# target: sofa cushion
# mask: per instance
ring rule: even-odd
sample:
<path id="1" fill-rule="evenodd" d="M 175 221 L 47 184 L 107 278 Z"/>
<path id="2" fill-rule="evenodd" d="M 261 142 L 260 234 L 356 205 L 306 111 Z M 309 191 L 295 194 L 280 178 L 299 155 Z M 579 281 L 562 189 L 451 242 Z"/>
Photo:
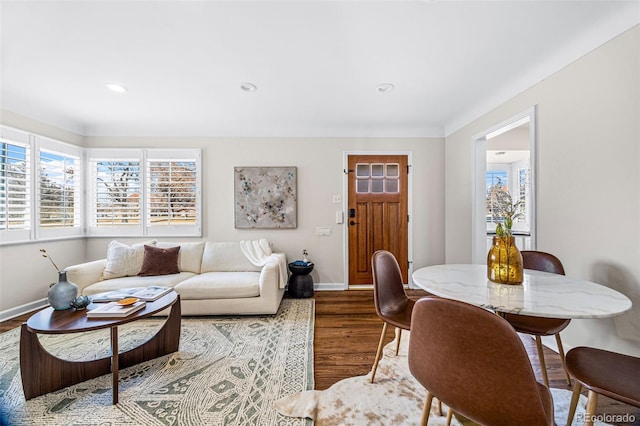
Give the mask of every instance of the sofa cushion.
<path id="1" fill-rule="evenodd" d="M 180 247 L 161 248 L 145 245 L 143 263 L 138 275 L 141 276 L 151 276 L 176 274 L 180 272 L 178 266 L 178 255 Z"/>
<path id="2" fill-rule="evenodd" d="M 185 272 L 200 273 L 202 257 L 205 244 L 204 242 L 182 242 L 178 243 L 170 242 L 157 242 L 156 247 L 166 248 L 179 246 L 180 248 L 178 259 L 178 265 L 181 272 Z"/>
<path id="3" fill-rule="evenodd" d="M 119 241 L 113 240 L 108 245 L 106 264 L 103 273 L 103 279 L 107 280 L 117 278 L 128 276 L 134 276 L 138 274 L 142 265 L 144 254 L 144 244 L 153 245 L 157 242 L 155 240 L 143 243 L 134 244 L 130 246 Z"/>
<path id="4" fill-rule="evenodd" d="M 180 283 L 175 286 L 175 290 L 179 293 L 182 299 L 232 299 L 254 297 L 260 296 L 259 282 L 260 278 L 260 272 L 213 272 L 197 275 Z"/>
<path id="5" fill-rule="evenodd" d="M 196 275 L 189 272 L 181 272 L 177 274 L 156 276 L 137 276 L 117 278 L 98 282 L 89 286 L 83 290 L 83 295 L 91 295 L 108 291 L 118 290 L 126 288 L 156 286 L 174 287 L 179 283 Z"/>
<path id="6" fill-rule="evenodd" d="M 201 273 L 211 272 L 259 272 L 262 268 L 252 264 L 243 253 L 239 242 L 207 242 L 205 246 L 202 258 Z"/>

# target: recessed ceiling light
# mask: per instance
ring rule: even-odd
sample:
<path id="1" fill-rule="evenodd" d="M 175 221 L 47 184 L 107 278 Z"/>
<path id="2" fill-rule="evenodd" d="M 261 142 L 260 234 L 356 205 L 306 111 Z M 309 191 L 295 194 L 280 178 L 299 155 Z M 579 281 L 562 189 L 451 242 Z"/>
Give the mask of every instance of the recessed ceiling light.
<path id="1" fill-rule="evenodd" d="M 105 87 L 111 91 L 118 93 L 125 93 L 128 91 L 127 88 L 118 83 L 112 82 L 107 82 L 106 84 L 105 82 Z"/>
<path id="2" fill-rule="evenodd" d="M 393 91 L 395 87 L 393 84 L 389 83 L 381 83 L 383 84 L 379 84 L 376 88 L 377 92 L 382 93 Z"/>
<path id="3" fill-rule="evenodd" d="M 242 91 L 249 92 L 253 92 L 257 90 L 257 86 L 255 84 L 248 82 L 243 82 L 242 84 L 241 82 L 240 88 Z"/>

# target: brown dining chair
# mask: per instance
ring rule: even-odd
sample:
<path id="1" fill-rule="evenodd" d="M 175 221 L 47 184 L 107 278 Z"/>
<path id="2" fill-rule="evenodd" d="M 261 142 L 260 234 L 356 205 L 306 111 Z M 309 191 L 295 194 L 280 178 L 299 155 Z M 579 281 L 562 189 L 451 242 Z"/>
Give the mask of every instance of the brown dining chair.
<path id="1" fill-rule="evenodd" d="M 567 383 L 571 386 L 571 381 L 566 368 L 565 357 L 561 339 L 559 333 L 569 325 L 570 319 L 549 318 L 537 317 L 508 313 L 503 316 L 514 328 L 518 332 L 535 336 L 536 345 L 544 383 L 549 387 L 549 381 L 543 351 L 541 336 L 555 336 L 559 354 L 565 373 Z M 555 256 L 546 252 L 525 250 L 521 252 L 523 259 L 523 268 L 565 275 L 564 268 L 560 260 Z"/>
<path id="2" fill-rule="evenodd" d="M 599 394 L 636 407 L 640 407 L 640 358 L 589 347 L 577 347 L 570 350 L 566 356 L 566 363 L 568 371 L 575 380 L 574 389 L 567 421 L 567 425 L 571 425 L 583 385 L 588 391 L 588 400 L 584 420 L 585 426 L 592 426 L 597 404 L 597 399 Z"/>
<path id="3" fill-rule="evenodd" d="M 370 383 L 374 382 L 375 376 L 381 357 L 388 326 L 390 324 L 397 329 L 396 355 L 398 354 L 402 330 L 411 330 L 411 315 L 415 301 L 409 298 L 404 289 L 401 271 L 396 259 L 391 252 L 383 250 L 378 250 L 373 254 L 371 262 L 372 266 L 374 297 L 374 302 L 377 314 L 383 322 L 383 326 L 371 374 Z"/>
<path id="4" fill-rule="evenodd" d="M 482 425 L 554 425 L 553 401 L 549 388 L 537 382 L 523 343 L 513 328 L 500 317 L 482 308 L 458 301 L 434 297 L 427 297 L 417 301 L 413 309 L 408 361 L 411 373 L 427 390 L 421 425 L 427 425 L 433 397 L 437 398 L 457 414 Z"/>

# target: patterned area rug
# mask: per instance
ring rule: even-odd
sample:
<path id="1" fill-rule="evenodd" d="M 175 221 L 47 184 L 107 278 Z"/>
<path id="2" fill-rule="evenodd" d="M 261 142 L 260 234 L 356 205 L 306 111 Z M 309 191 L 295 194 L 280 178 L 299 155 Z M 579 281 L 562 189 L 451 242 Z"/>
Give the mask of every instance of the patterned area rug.
<path id="1" fill-rule="evenodd" d="M 409 334 L 406 330 L 402 335 L 399 355 L 395 357 L 395 341 L 384 347 L 384 355 L 379 365 L 374 384 L 369 383 L 370 375 L 348 378 L 338 382 L 325 391 L 309 391 L 299 392 L 276 401 L 276 409 L 284 415 L 313 419 L 315 426 L 354 425 L 406 426 L 419 424 L 426 394 L 421 384 L 414 379 L 409 370 L 407 359 Z M 555 409 L 555 422 L 559 425 L 565 425 L 572 391 L 551 388 Z M 447 406 L 443 406 L 443 417 L 438 414 L 435 400 L 429 417 L 429 425 L 446 425 Z M 579 419 L 583 418 L 586 405 L 586 397 L 582 395 L 573 425 L 584 424 Z M 452 425 L 462 425 L 454 416 Z"/>
<path id="2" fill-rule="evenodd" d="M 192 425 L 302 425 L 311 423 L 303 419 L 282 416 L 273 409 L 274 401 L 286 395 L 313 388 L 313 349 L 314 301 L 310 299 L 284 299 L 276 316 L 251 316 L 182 318 L 180 351 L 120 371 L 119 404 L 112 406 L 111 375 L 102 376 L 28 401 L 24 399 L 19 368 L 19 328 L 0 335 L 0 424 L 19 425 Z M 108 329 L 95 332 L 69 335 L 40 335 L 40 340 L 47 350 L 59 357 L 72 360 L 90 359 L 109 355 L 109 338 Z M 119 344 L 122 352 L 146 340 L 160 328 L 163 319 L 147 319 L 119 327 Z"/>

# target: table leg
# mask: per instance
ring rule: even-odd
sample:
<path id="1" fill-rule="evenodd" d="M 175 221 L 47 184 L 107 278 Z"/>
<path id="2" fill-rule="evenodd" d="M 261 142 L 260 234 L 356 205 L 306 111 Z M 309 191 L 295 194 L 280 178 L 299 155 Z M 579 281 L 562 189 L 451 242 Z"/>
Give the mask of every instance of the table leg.
<path id="1" fill-rule="evenodd" d="M 155 335 L 143 344 L 128 351 L 119 354 L 119 364 L 120 368 L 124 368 L 165 355 L 178 351 L 180 338 L 181 316 L 181 308 L 179 298 L 178 300 L 171 308 L 170 313 L 162 327 Z"/>
<path id="2" fill-rule="evenodd" d="M 112 339 L 112 356 L 90 361 L 70 361 L 57 358 L 46 351 L 39 342 L 37 333 L 30 331 L 26 323 L 22 323 L 20 342 L 20 368 L 24 394 L 26 400 L 107 374 L 111 372 L 114 377 L 114 404 L 117 403 L 118 375 L 119 368 L 125 368 L 164 355 L 177 351 L 179 346 L 181 319 L 181 311 L 179 295 L 163 327 L 154 336 L 141 346 L 120 354 L 114 348 Z M 110 331 L 113 340 L 114 331 Z M 117 350 L 117 330 L 116 333 L 116 346 Z"/>
<path id="3" fill-rule="evenodd" d="M 118 332 L 117 327 L 111 327 L 111 337 L 112 359 L 111 363 L 112 377 L 112 400 L 114 405 L 118 403 L 118 392 L 119 370 L 119 365 Z"/>
<path id="4" fill-rule="evenodd" d="M 21 327 L 20 350 L 20 368 L 25 399 L 30 399 L 48 393 L 94 378 L 110 373 L 111 358 L 105 358 L 89 361 L 81 361 L 77 362 L 64 360 L 56 357 L 47 352 L 40 343 L 36 333 L 30 331 L 24 322 Z"/>

